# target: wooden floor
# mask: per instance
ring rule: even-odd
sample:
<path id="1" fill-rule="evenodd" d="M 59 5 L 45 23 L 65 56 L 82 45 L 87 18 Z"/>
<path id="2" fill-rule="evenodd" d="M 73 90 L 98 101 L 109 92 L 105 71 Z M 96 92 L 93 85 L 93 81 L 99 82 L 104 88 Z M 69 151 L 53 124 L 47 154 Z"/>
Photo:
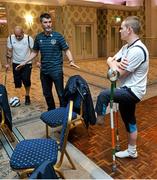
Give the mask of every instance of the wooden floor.
<path id="1" fill-rule="evenodd" d="M 122 159 L 116 159 L 117 169 L 116 173 L 112 173 L 111 135 L 110 130 L 110 122 L 109 115 L 106 116 L 105 122 L 105 126 L 100 126 L 96 125 L 89 128 L 89 137 L 84 127 L 80 125 L 80 126 L 72 130 L 69 137 L 69 141 L 71 142 L 89 158 L 95 162 L 99 166 L 103 169 L 110 175 L 114 178 L 119 179 L 157 179 L 157 97 L 154 97 L 147 100 L 140 102 L 137 107 L 137 121 L 139 133 L 138 136 L 138 159 L 128 159 L 130 158 Z M 127 147 L 127 138 L 125 128 L 123 124 L 121 119 L 119 119 L 120 145 L 122 150 Z"/>
<path id="2" fill-rule="evenodd" d="M 150 68 L 148 82 L 148 89 L 147 94 L 144 101 L 140 102 L 137 107 L 137 121 L 139 131 L 138 140 L 138 158 L 133 160 L 133 159 L 116 159 L 117 169 L 116 173 L 112 173 L 112 166 L 111 143 L 111 137 L 110 122 L 109 115 L 106 116 L 105 122 L 105 126 L 90 126 L 88 131 L 89 135 L 88 136 L 87 132 L 84 127 L 80 126 L 72 130 L 70 133 L 69 139 L 75 146 L 92 160 L 106 172 L 114 178 L 119 179 L 130 179 L 128 178 L 137 179 L 157 179 L 157 139 L 156 137 L 157 131 L 157 71 L 157 59 L 152 59 L 150 62 Z M 108 67 L 105 65 L 104 60 L 92 61 L 88 61 L 84 60 L 77 63 L 81 68 L 78 70 L 71 68 L 67 65 L 64 67 L 64 71 L 65 81 L 67 81 L 68 77 L 73 75 L 78 74 L 85 78 L 90 86 L 90 88 L 94 104 L 100 91 L 105 87 L 109 87 L 110 83 L 106 78 L 106 72 Z M 13 123 L 23 118 L 32 116 L 38 112 L 46 111 L 46 106 L 41 87 L 39 75 L 39 69 L 34 68 L 32 74 L 31 101 L 31 106 L 24 106 L 24 95 L 25 93 L 23 87 L 21 90 L 21 106 L 16 108 L 12 108 Z M 119 121 L 120 143 L 122 151 L 127 147 L 127 138 L 125 128 L 120 118 Z M 8 94 L 9 98 L 15 96 L 15 91 L 12 76 L 12 72 L 8 71 L 6 88 L 7 86 Z M 3 82 L 4 71 L 2 71 L 0 77 L 0 82 Z M 58 105 L 58 100 L 54 91 L 56 104 Z"/>

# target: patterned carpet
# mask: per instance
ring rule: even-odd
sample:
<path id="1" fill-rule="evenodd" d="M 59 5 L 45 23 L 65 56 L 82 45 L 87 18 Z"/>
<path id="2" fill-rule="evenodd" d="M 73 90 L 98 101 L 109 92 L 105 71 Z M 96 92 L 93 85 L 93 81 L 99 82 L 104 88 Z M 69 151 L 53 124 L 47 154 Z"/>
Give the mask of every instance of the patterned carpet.
<path id="1" fill-rule="evenodd" d="M 111 147 L 111 143 L 110 122 L 109 115 L 106 116 L 105 123 L 105 127 L 96 125 L 89 128 L 88 133 L 89 131 L 89 137 L 86 130 L 82 125 L 72 130 L 70 134 L 69 141 L 73 144 L 87 156 L 103 169 L 106 172 L 114 178 L 119 179 L 157 179 L 157 139 L 156 135 L 157 129 L 157 119 L 156 121 L 157 113 L 157 97 L 154 97 L 147 100 L 140 102 L 137 107 L 137 119 L 139 132 L 138 137 L 138 155 L 139 155 L 137 159 L 116 159 L 117 169 L 116 173 L 112 173 L 112 162 Z M 127 139 L 125 129 L 121 119 L 119 120 L 120 144 L 122 150 L 127 147 Z"/>
<path id="2" fill-rule="evenodd" d="M 75 146 L 85 154 L 99 166 L 103 169 L 114 178 L 119 179 L 123 178 L 144 179 L 148 178 L 150 179 L 157 178 L 157 142 L 156 138 L 157 124 L 156 118 L 157 114 L 157 97 L 154 97 L 147 100 L 140 102 L 137 107 L 137 118 L 139 130 L 138 143 L 138 151 L 139 155 L 138 159 L 134 160 L 126 159 L 121 160 L 119 159 L 116 161 L 117 165 L 117 172 L 113 174 L 111 170 L 112 163 L 111 150 L 111 145 L 110 120 L 107 114 L 105 122 L 105 127 L 97 126 L 91 126 L 88 131 L 89 133 L 89 136 L 84 128 L 85 127 L 80 126 L 72 130 L 70 134 L 69 139 Z M 89 84 L 94 104 L 97 96 L 104 86 L 106 87 L 110 86 L 108 80 L 104 78 L 107 66 L 106 67 L 103 59 L 98 61 L 81 61 L 77 63 L 81 68 L 78 72 L 68 66 L 64 67 L 65 77 L 65 82 L 70 75 L 78 74 L 85 78 Z M 21 106 L 17 108 L 12 108 L 13 122 L 14 125 L 20 125 L 21 122 L 32 117 L 37 116 L 42 112 L 46 110 L 45 100 L 42 94 L 39 75 L 39 69 L 34 68 L 32 73 L 32 77 L 31 100 L 32 104 L 26 107 L 24 104 L 24 88 L 21 89 Z M 15 173 L 11 171 L 8 162 L 8 157 L 0 143 L 0 178 L 4 179 L 17 178 Z M 157 73 L 156 69 L 157 67 L 157 63 L 156 59 L 152 59 L 150 64 L 149 83 L 149 89 L 147 93 L 147 98 L 151 97 L 156 95 L 157 81 Z M 120 119 L 120 129 L 119 127 L 120 135 L 120 139 L 121 149 L 125 149 L 127 145 L 126 134 L 125 129 L 123 124 Z M 7 87 L 9 98 L 14 96 L 15 91 L 13 83 L 12 74 L 9 70 L 7 78 Z M 54 90 L 55 99 L 58 106 L 58 100 L 56 97 L 56 93 Z M 0 82 L 4 81 L 3 80 L 3 76 L 0 77 Z M 4 75 L 4 71 L 0 73 Z"/>

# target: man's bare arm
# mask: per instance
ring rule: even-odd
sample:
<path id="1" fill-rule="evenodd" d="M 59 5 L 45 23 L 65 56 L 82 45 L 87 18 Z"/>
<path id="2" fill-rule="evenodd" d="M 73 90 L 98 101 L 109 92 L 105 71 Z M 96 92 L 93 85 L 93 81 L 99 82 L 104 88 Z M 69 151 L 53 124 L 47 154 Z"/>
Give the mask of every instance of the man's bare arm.
<path id="1" fill-rule="evenodd" d="M 70 66 L 72 66 L 76 68 L 81 68 L 75 64 L 71 51 L 68 49 L 65 51 L 65 53 L 69 60 Z"/>
<path id="2" fill-rule="evenodd" d="M 33 60 L 38 54 L 38 51 L 35 51 L 33 50 L 28 58 L 29 59 L 27 59 L 16 67 L 16 70 L 18 70 L 22 68 L 24 66 L 29 62 Z"/>
<path id="3" fill-rule="evenodd" d="M 10 66 L 12 59 L 12 49 L 11 48 L 7 48 L 6 61 L 5 67 L 8 71 L 8 69 Z"/>
<path id="4" fill-rule="evenodd" d="M 128 73 L 129 73 L 126 69 L 128 65 L 128 60 L 124 58 L 125 59 L 123 59 L 119 62 L 116 61 L 115 57 L 110 57 L 107 59 L 107 63 L 109 67 L 110 68 L 116 70 L 120 73 L 120 77 L 122 78 L 128 75 Z"/>

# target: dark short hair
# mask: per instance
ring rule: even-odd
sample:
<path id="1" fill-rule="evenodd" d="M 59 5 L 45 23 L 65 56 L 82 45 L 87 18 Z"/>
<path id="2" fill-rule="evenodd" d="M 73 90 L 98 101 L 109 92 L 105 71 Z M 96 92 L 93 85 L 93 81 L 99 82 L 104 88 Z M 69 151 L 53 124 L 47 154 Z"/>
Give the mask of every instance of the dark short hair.
<path id="1" fill-rule="evenodd" d="M 50 19 L 51 19 L 51 17 L 49 13 L 44 13 L 40 15 L 40 22 L 42 22 L 43 18 Z"/>

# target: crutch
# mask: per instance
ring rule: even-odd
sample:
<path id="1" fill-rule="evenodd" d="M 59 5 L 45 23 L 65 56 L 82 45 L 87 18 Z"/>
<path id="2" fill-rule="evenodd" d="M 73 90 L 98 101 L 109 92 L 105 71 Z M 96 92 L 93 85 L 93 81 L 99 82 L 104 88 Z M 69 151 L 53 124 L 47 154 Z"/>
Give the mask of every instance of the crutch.
<path id="1" fill-rule="evenodd" d="M 116 164 L 115 151 L 116 153 L 115 142 L 115 134 L 114 121 L 113 108 L 113 104 L 114 90 L 116 82 L 119 76 L 119 74 L 116 70 L 110 69 L 109 68 L 107 75 L 108 78 L 111 82 L 111 86 L 110 101 L 110 118 L 111 130 L 112 146 L 112 172 L 115 172 L 117 168 Z"/>
<path id="2" fill-rule="evenodd" d="M 115 129 L 116 133 L 116 152 L 120 151 L 120 145 L 119 132 L 119 125 L 118 112 L 118 103 L 115 103 L 115 108 L 114 115 L 115 123 L 115 127 L 116 131 Z M 116 81 L 115 83 L 115 89 L 116 87 Z"/>

